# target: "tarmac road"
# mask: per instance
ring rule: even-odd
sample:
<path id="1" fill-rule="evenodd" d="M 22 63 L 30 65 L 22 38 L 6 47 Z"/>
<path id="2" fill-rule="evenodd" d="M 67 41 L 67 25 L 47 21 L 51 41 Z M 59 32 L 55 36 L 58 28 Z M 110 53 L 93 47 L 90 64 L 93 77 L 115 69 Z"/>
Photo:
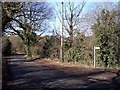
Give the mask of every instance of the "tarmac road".
<path id="1" fill-rule="evenodd" d="M 10 74 L 11 80 L 8 82 L 9 90 L 26 90 L 45 89 L 53 88 L 57 90 L 58 89 L 66 89 L 83 88 L 119 88 L 120 86 L 120 70 L 108 70 L 102 69 L 86 68 L 68 67 L 55 65 L 51 65 L 43 63 L 44 62 L 37 63 L 33 61 L 23 59 L 23 55 L 12 55 L 14 56 L 5 57 L 5 59 L 7 59 L 9 63 L 10 71 L 11 72 Z M 74 71 L 76 73 L 71 73 Z"/>

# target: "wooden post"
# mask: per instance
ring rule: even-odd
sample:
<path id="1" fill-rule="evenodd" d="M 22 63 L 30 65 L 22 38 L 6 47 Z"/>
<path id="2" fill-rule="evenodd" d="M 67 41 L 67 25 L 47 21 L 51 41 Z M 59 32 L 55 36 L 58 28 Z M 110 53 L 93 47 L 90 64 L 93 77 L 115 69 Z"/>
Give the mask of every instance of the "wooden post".
<path id="1" fill-rule="evenodd" d="M 100 49 L 100 47 L 96 47 L 94 46 L 93 50 L 94 48 L 94 69 L 96 66 L 96 49 Z"/>

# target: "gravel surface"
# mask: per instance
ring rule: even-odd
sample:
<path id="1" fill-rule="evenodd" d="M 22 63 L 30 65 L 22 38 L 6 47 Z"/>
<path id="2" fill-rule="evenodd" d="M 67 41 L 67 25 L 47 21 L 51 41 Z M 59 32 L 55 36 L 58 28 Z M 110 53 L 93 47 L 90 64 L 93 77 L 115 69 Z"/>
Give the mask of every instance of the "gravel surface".
<path id="1" fill-rule="evenodd" d="M 36 62 L 28 60 L 24 60 L 23 57 L 23 55 L 15 55 L 7 57 L 4 58 L 8 60 L 10 69 L 12 74 L 10 74 L 10 75 L 12 79 L 8 82 L 9 90 L 21 90 L 25 89 L 29 90 L 40 89 L 53 88 L 58 89 L 62 88 L 66 89 L 83 88 L 119 88 L 120 86 L 120 70 L 106 69 L 87 68 L 77 67 L 71 67 L 55 64 L 50 64 L 49 62 L 39 61 L 41 62 Z"/>

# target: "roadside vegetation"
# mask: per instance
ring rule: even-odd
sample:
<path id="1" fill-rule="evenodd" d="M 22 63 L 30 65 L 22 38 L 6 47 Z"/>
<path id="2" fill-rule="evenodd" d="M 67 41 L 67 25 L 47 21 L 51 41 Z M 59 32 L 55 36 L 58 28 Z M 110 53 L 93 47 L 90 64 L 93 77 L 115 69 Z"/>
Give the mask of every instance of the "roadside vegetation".
<path id="1" fill-rule="evenodd" d="M 63 24 L 64 33 L 68 33 L 68 36 L 63 35 L 63 63 L 66 62 L 72 62 L 75 64 L 80 64 L 88 66 L 92 66 L 93 64 L 93 46 L 97 46 L 101 49 L 97 51 L 96 64 L 97 67 L 119 67 L 120 65 L 120 31 L 118 17 L 117 19 L 118 13 L 118 11 L 115 7 L 114 9 L 104 8 L 100 9 L 98 13 L 92 11 L 94 15 L 95 13 L 96 18 L 91 19 L 95 22 L 86 26 L 81 26 L 82 23 L 86 21 L 89 23 L 91 20 L 90 14 L 85 14 L 82 18 L 81 15 L 82 11 L 83 11 L 86 4 L 86 2 L 77 5 L 73 3 L 65 3 L 64 9 L 64 14 L 65 14 L 63 19 L 67 21 Z M 46 2 L 38 2 L 40 3 L 34 2 L 35 3 L 29 2 L 6 2 L 4 3 L 3 4 L 3 16 L 2 21 L 3 26 L 2 29 L 4 37 L 3 38 L 3 55 L 18 54 L 26 54 L 24 59 L 34 60 L 38 59 L 40 60 L 44 58 L 49 58 L 52 60 L 60 60 L 60 51 L 61 45 L 60 40 L 61 42 L 61 37 L 56 28 L 54 28 L 52 35 L 48 35 L 42 36 L 46 31 L 50 31 L 50 26 L 48 21 L 51 20 L 51 22 L 54 18 L 52 14 L 53 13 L 57 13 L 56 17 L 58 17 L 61 23 L 61 17 L 62 12 L 57 12 Z M 87 30 L 91 29 L 92 35 L 86 35 Z M 14 28 L 16 27 L 20 29 L 18 29 Z M 39 36 L 38 34 L 39 31 Z"/>
<path id="2" fill-rule="evenodd" d="M 7 89 L 8 87 L 7 83 L 9 79 L 7 78 L 9 77 L 8 72 L 9 71 L 8 66 L 8 61 L 5 59 L 3 58 L 6 56 L 12 55 L 11 54 L 12 49 L 11 51 L 11 45 L 12 45 L 8 37 L 2 37 L 2 85 L 3 89 Z"/>
<path id="3" fill-rule="evenodd" d="M 79 3 L 71 2 L 62 2 L 54 3 L 55 5 L 53 8 L 53 4 L 46 2 L 1 2 L 2 14 L 2 19 L 1 17 L 2 25 L 2 63 L 2 75 L 3 89 L 7 90 L 10 87 L 7 87 L 7 83 L 9 80 L 10 71 L 9 64 L 9 56 L 13 54 L 23 54 L 25 59 L 21 62 L 32 60 L 38 63 L 42 61 L 41 68 L 44 64 L 48 67 L 48 71 L 57 69 L 61 73 L 63 71 L 76 75 L 80 73 L 80 77 L 85 75 L 89 75 L 89 70 L 95 70 L 95 73 L 93 73 L 93 78 L 95 74 L 101 70 L 99 69 L 93 69 L 94 63 L 94 57 L 96 54 L 96 68 L 103 68 L 106 72 L 106 68 L 114 68 L 111 73 L 118 68 L 120 69 L 120 17 L 118 7 L 116 3 L 108 3 L 110 2 L 103 3 L 97 2 L 99 3 L 92 3 L 93 8 L 89 7 L 89 9 L 86 13 L 85 7 L 87 3 L 83 0 L 84 1 Z M 120 70 L 114 74 L 118 75 L 116 77 L 108 81 L 112 83 L 111 85 L 116 82 L 119 83 Z M 96 51 L 95 55 L 93 52 L 95 47 L 101 48 Z M 78 66 L 74 71 L 74 67 Z M 79 68 L 80 67 L 88 67 L 86 68 Z M 30 71 L 25 68 L 27 70 L 23 72 Z M 95 83 L 93 79 L 91 82 Z M 32 67 L 38 68 L 33 65 Z M 62 54 L 62 60 L 60 59 Z M 33 71 L 29 73 L 34 73 Z M 97 81 L 102 81 L 98 79 Z M 41 76 L 37 75 L 41 78 Z M 104 81 L 103 77 L 102 78 L 104 82 Z M 101 73 L 100 76 L 101 79 Z"/>

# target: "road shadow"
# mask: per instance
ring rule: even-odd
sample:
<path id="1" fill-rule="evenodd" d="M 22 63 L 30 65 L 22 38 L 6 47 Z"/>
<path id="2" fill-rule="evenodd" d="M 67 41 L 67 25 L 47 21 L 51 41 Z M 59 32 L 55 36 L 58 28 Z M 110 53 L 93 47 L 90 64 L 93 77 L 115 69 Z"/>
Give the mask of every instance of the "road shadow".
<path id="1" fill-rule="evenodd" d="M 9 68 L 11 69 L 9 75 L 13 78 L 10 80 L 11 84 L 9 84 L 9 89 L 13 90 L 33 89 L 39 89 L 43 88 L 43 90 L 45 89 L 54 88 L 55 90 L 62 89 L 68 89 L 85 88 L 102 88 L 113 89 L 120 88 L 120 70 L 99 69 L 89 68 L 70 67 L 61 66 L 57 65 L 47 64 L 47 65 L 43 63 L 35 64 L 37 63 L 29 63 L 34 61 L 26 60 L 21 60 L 17 59 L 19 60 L 12 60 L 13 64 L 10 64 Z M 14 59 L 16 58 L 11 58 Z M 16 63 L 17 61 L 17 65 Z M 26 63 L 27 61 L 27 65 Z"/>
<path id="2" fill-rule="evenodd" d="M 12 54 L 9 56 L 3 56 L 3 59 L 8 59 L 6 60 L 13 59 L 17 59 L 15 58 L 19 59 L 23 59 L 23 56 L 26 54 Z"/>

